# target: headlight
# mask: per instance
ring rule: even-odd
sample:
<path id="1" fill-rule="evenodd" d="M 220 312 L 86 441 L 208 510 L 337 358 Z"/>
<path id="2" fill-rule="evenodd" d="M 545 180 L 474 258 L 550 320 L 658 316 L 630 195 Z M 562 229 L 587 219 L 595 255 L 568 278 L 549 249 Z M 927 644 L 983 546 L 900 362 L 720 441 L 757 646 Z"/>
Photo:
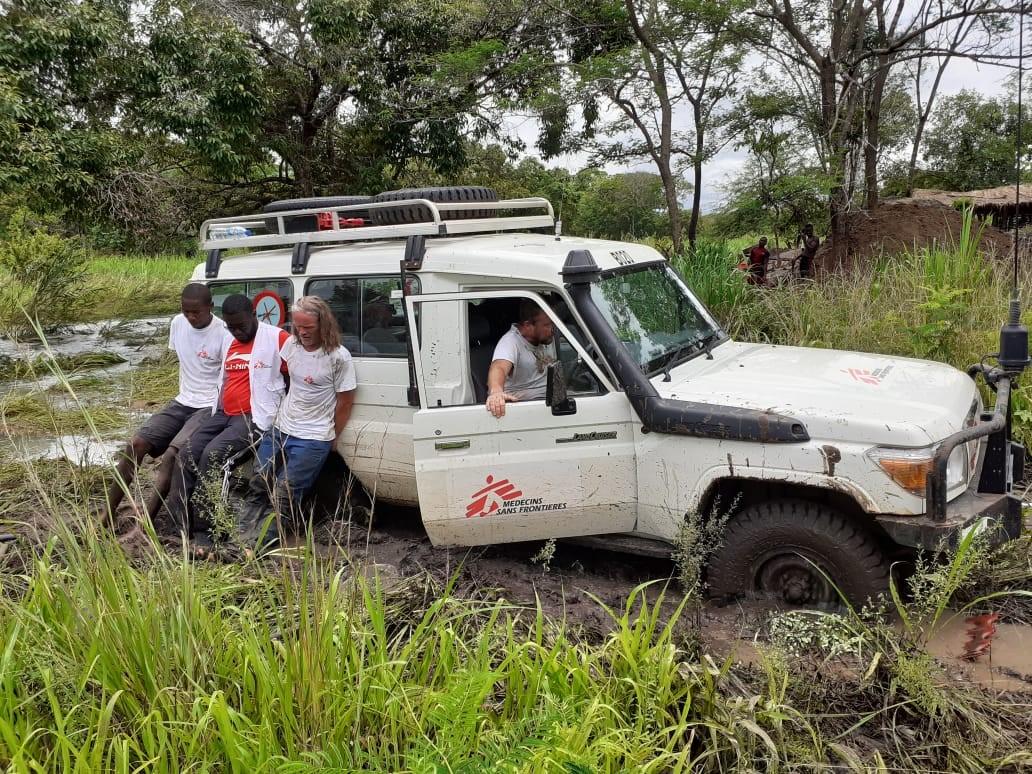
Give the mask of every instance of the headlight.
<path id="1" fill-rule="evenodd" d="M 947 491 L 950 491 L 959 486 L 967 485 L 969 475 L 969 463 L 968 444 L 961 444 L 955 448 L 948 459 L 947 472 Z"/>
<path id="2" fill-rule="evenodd" d="M 868 457 L 878 464 L 892 479 L 904 489 L 921 497 L 925 496 L 927 477 L 932 472 L 934 455 L 937 447 L 927 447 L 916 449 L 905 449 L 882 447 L 875 447 L 867 451 Z M 947 491 L 967 484 L 970 469 L 967 445 L 961 444 L 950 454 L 947 466 Z"/>

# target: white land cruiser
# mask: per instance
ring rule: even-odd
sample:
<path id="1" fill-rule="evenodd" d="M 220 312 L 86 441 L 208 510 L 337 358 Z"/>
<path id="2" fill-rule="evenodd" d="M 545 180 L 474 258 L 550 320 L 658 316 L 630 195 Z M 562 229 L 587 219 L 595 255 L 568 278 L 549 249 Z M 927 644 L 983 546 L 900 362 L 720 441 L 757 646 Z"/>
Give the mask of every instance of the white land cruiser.
<path id="1" fill-rule="evenodd" d="M 321 295 L 335 312 L 356 365 L 359 386 L 353 415 L 337 450 L 368 492 L 382 501 L 418 506 L 433 544 L 473 545 L 558 538 L 587 538 L 614 549 L 667 552 L 689 513 L 734 510 L 707 576 L 716 596 L 755 591 L 777 595 L 791 602 L 821 601 L 833 595 L 826 577 L 856 601 L 886 588 L 890 559 L 904 549 L 937 547 L 968 529 L 991 529 L 1003 540 L 1020 532 L 1020 503 L 1011 493 L 1011 483 L 1023 470 L 1023 449 L 1009 438 L 1008 397 L 1012 373 L 976 367 L 970 376 L 943 364 L 881 355 L 733 342 L 660 253 L 639 244 L 560 236 L 550 203 L 543 199 L 498 200 L 489 188 L 439 188 L 273 203 L 259 215 L 208 220 L 199 234 L 208 256 L 192 279 L 210 284 L 217 305 L 232 292 L 251 296 L 262 320 L 286 326 L 292 301 L 302 295 Z M 538 304 L 554 323 L 560 361 L 548 367 L 548 397 L 511 404 L 500 420 L 485 410 L 486 376 L 494 346 L 514 321 L 524 298 Z M 973 379 L 981 369 L 997 391 L 996 410 L 985 413 Z"/>

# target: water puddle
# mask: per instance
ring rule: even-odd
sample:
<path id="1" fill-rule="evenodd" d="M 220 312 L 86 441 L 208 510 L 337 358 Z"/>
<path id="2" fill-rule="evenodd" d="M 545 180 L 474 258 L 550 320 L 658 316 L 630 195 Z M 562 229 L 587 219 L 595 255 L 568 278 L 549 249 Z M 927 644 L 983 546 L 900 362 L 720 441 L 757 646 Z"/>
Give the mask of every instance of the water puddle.
<path id="1" fill-rule="evenodd" d="M 971 681 L 992 689 L 999 690 L 1032 692 L 1032 627 L 1008 623 L 1002 621 L 995 623 L 996 633 L 990 637 L 988 649 L 974 661 L 963 660 L 963 656 L 968 649 L 972 634 L 977 632 L 977 627 L 967 621 L 968 615 L 952 615 L 946 619 L 928 641 L 926 648 L 928 652 L 961 673 Z"/>
<path id="2" fill-rule="evenodd" d="M 125 445 L 125 439 L 121 437 L 101 440 L 81 435 L 63 435 L 58 437 L 38 438 L 19 437 L 10 439 L 11 447 L 10 452 L 15 461 L 24 462 L 30 461 L 64 459 L 83 467 L 109 464 L 114 454 Z"/>

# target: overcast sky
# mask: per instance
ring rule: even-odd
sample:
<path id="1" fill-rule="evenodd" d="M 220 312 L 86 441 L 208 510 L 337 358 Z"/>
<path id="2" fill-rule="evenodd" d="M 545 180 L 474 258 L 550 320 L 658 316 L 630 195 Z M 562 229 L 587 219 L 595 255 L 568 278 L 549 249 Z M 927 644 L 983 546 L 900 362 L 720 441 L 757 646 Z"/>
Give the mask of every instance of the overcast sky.
<path id="1" fill-rule="evenodd" d="M 949 64 L 940 85 L 939 97 L 956 93 L 965 89 L 972 89 L 987 95 L 995 95 L 1002 92 L 1008 75 L 1013 70 L 992 65 L 979 64 L 965 59 L 954 59 Z M 719 153 L 704 166 L 702 200 L 703 213 L 718 208 L 724 195 L 722 189 L 733 176 L 741 170 L 745 160 L 745 152 L 728 147 Z M 509 121 L 509 131 L 525 143 L 530 155 L 536 155 L 533 150 L 538 131 L 537 123 L 532 119 L 521 117 L 512 117 Z M 562 166 L 574 171 L 583 168 L 587 162 L 586 154 L 573 154 L 543 162 L 549 166 Z M 643 163 L 635 166 L 606 165 L 605 169 L 610 173 L 635 170 L 656 171 L 652 165 Z"/>

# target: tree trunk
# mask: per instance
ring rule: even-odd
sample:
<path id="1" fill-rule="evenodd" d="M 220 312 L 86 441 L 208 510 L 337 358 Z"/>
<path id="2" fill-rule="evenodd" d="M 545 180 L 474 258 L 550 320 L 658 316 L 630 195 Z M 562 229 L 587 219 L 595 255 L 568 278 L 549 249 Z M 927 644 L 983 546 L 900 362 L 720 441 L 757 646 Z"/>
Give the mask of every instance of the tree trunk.
<path id="1" fill-rule="evenodd" d="M 694 119 L 696 136 L 695 151 L 693 159 L 693 189 L 692 208 L 688 228 L 688 243 L 691 248 L 695 247 L 700 216 L 701 202 L 702 172 L 704 144 L 704 134 L 701 107 L 697 102 L 693 107 Z"/>
<path id="2" fill-rule="evenodd" d="M 880 115 L 885 86 L 889 73 L 888 55 L 879 55 L 875 72 L 872 76 L 872 84 L 865 117 L 864 174 L 866 197 L 866 209 L 875 210 L 879 203 L 878 176 L 878 159 L 880 151 Z"/>
<path id="3" fill-rule="evenodd" d="M 663 185 L 669 220 L 673 254 L 680 254 L 683 248 L 683 242 L 681 216 L 676 187 L 676 180 L 670 167 L 670 158 L 665 158 L 659 166 L 660 175 Z"/>
<path id="4" fill-rule="evenodd" d="M 313 159 L 315 152 L 315 144 L 318 134 L 318 126 L 312 120 L 302 119 L 298 158 L 295 167 L 296 188 L 299 196 L 305 198 L 314 196 L 315 190 L 315 185 L 313 169 Z"/>
<path id="5" fill-rule="evenodd" d="M 907 171 L 907 177 L 906 192 L 908 196 L 912 196 L 917 160 L 924 131 L 927 125 L 942 77 L 950 58 L 946 56 L 940 63 L 929 93 L 927 103 L 922 107 L 918 101 L 920 111 Z"/>

